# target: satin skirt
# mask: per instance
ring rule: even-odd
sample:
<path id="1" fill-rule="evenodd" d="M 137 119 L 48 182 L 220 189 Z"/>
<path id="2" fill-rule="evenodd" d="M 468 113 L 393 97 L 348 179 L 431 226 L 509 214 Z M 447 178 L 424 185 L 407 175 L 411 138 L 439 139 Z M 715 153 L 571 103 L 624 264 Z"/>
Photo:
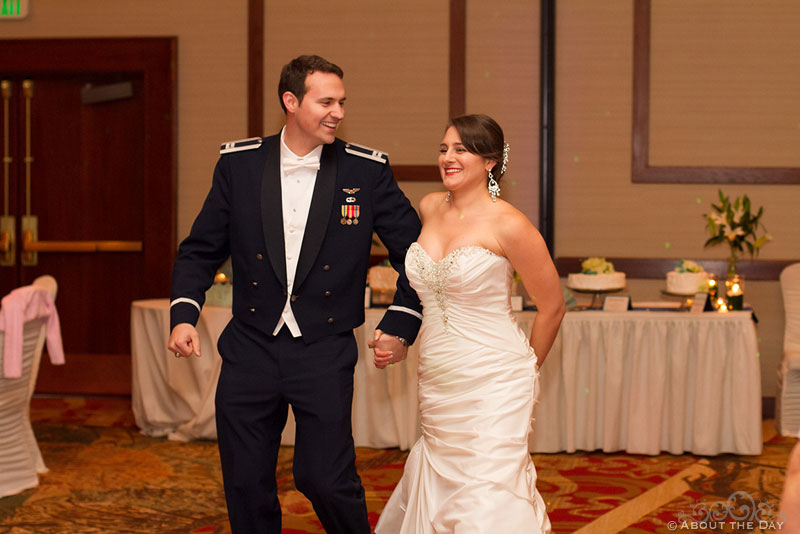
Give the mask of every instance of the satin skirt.
<path id="1" fill-rule="evenodd" d="M 484 340 L 474 329 L 469 336 L 453 329 L 446 333 L 441 322 L 427 315 L 420 337 L 419 394 L 422 435 L 410 452 L 402 478 L 387 504 L 376 529 L 376 534 L 500 534 L 549 533 L 550 525 L 543 500 L 536 489 L 536 472 L 528 450 L 528 435 L 531 430 L 532 411 L 538 394 L 538 374 L 535 354 L 526 343 L 507 343 L 508 350 L 502 350 L 491 336 Z"/>

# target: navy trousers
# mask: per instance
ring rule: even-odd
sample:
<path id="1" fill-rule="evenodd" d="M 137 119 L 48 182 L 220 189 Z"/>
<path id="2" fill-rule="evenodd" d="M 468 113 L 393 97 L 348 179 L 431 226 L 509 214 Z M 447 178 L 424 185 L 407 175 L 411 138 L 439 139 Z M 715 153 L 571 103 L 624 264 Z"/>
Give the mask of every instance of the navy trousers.
<path id="1" fill-rule="evenodd" d="M 295 485 L 311 502 L 326 532 L 330 534 L 370 534 L 364 492 L 355 467 L 355 455 L 351 425 L 351 412 L 353 392 L 353 371 L 359 354 L 352 332 L 326 337 L 307 345 L 301 338 L 293 338 L 285 326 L 277 336 L 270 336 L 238 323 L 234 317 L 221 336 L 218 345 L 223 361 L 216 394 L 216 421 L 226 501 L 233 534 L 281 534 L 281 516 L 275 473 L 281 434 L 286 422 L 288 406 L 291 405 L 296 422 L 296 432 L 293 470 Z"/>

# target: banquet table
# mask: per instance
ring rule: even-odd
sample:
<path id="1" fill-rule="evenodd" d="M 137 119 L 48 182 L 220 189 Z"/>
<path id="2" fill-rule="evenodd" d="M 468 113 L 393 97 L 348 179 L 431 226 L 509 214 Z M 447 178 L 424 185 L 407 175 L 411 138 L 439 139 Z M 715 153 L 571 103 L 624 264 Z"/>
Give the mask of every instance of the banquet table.
<path id="1" fill-rule="evenodd" d="M 197 326 L 202 357 L 176 358 L 166 349 L 169 333 L 169 299 L 134 300 L 131 311 L 132 367 L 132 407 L 137 425 L 148 436 L 167 436 L 170 440 L 216 439 L 214 396 L 222 362 L 217 349 L 217 340 L 232 316 L 230 307 L 203 306 Z M 418 435 L 418 417 L 416 389 L 417 350 L 411 349 L 406 362 L 379 371 L 372 363 L 372 351 L 366 346 L 385 310 L 368 309 L 365 324 L 355 330 L 359 353 L 354 378 L 353 433 L 356 446 L 381 448 L 392 447 L 409 448 Z M 282 436 L 282 444 L 294 444 L 294 419 L 290 408 L 287 424 Z"/>
<path id="2" fill-rule="evenodd" d="M 529 441 L 531 452 L 598 450 L 648 454 L 693 452 L 702 455 L 728 453 L 760 455 L 762 449 L 760 372 L 756 332 L 751 312 L 699 313 L 669 311 L 571 311 L 566 314 L 556 341 L 540 372 L 541 392 Z M 131 318 L 133 379 L 132 398 L 136 423 L 144 433 L 176 440 L 215 439 L 214 394 L 221 364 L 215 342 L 231 317 L 230 308 L 204 306 L 198 325 L 203 357 L 175 359 L 166 348 L 169 331 L 169 304 L 167 299 L 133 301 Z M 353 430 L 355 446 L 408 449 L 419 436 L 416 371 L 419 354 L 416 346 L 411 347 L 406 361 L 381 371 L 372 366 L 372 351 L 366 346 L 385 309 L 366 309 L 366 323 L 354 331 L 360 352 L 354 375 Z M 522 328 L 529 333 L 536 312 L 526 311 L 513 313 Z M 294 444 L 294 423 L 291 413 L 281 443 Z"/>

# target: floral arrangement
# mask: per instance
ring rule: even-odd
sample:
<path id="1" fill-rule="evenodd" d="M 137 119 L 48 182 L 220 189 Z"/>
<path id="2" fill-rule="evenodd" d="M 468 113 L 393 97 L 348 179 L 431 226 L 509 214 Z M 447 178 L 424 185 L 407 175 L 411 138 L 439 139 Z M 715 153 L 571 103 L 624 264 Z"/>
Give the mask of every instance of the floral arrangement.
<path id="1" fill-rule="evenodd" d="M 759 237 L 756 232 L 763 227 L 760 220 L 763 214 L 763 207 L 760 207 L 755 215 L 751 212 L 751 202 L 747 195 L 735 198 L 733 202 L 719 190 L 719 205 L 711 204 L 714 212 L 703 215 L 707 222 L 707 229 L 711 236 L 704 244 L 705 248 L 725 243 L 730 246 L 730 255 L 728 259 L 728 272 L 732 274 L 736 273 L 736 263 L 740 255 L 747 249 L 751 257 L 757 255 L 759 249 L 773 238 L 767 232 Z"/>
<path id="2" fill-rule="evenodd" d="M 680 260 L 676 265 L 673 271 L 680 273 L 694 273 L 705 272 L 703 267 L 694 262 L 690 260 Z"/>
<path id="3" fill-rule="evenodd" d="M 583 274 L 602 274 L 613 273 L 615 272 L 613 264 L 604 258 L 596 257 L 590 257 L 583 261 L 581 265 Z"/>

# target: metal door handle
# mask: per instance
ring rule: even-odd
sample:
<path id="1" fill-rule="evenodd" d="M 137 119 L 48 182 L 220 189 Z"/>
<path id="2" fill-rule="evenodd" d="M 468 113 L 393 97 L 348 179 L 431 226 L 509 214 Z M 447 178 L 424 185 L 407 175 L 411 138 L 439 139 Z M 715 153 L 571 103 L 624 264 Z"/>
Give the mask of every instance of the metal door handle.
<path id="1" fill-rule="evenodd" d="M 23 239 L 23 250 L 25 253 L 40 252 L 142 252 L 143 246 L 141 241 L 96 241 L 92 240 L 74 241 L 41 241 L 33 239 L 33 235 L 31 231 L 25 231 Z"/>
<path id="2" fill-rule="evenodd" d="M 65 252 L 69 253 L 120 252 L 140 252 L 143 248 L 142 241 L 96 241 L 92 240 L 82 241 L 39 241 L 38 236 L 38 218 L 34 216 L 23 216 L 22 221 L 22 264 L 26 266 L 33 266 L 38 264 L 38 253 L 52 253 Z"/>
<path id="3" fill-rule="evenodd" d="M 10 165 L 12 161 L 9 142 L 10 130 L 10 117 L 9 106 L 12 93 L 11 80 L 0 81 L 3 104 L 3 151 L 2 155 L 3 167 L 3 210 L 0 216 L 0 266 L 15 266 L 15 255 L 14 238 L 16 230 L 14 217 L 10 215 L 9 207 L 10 199 L 9 187 L 10 179 Z"/>

